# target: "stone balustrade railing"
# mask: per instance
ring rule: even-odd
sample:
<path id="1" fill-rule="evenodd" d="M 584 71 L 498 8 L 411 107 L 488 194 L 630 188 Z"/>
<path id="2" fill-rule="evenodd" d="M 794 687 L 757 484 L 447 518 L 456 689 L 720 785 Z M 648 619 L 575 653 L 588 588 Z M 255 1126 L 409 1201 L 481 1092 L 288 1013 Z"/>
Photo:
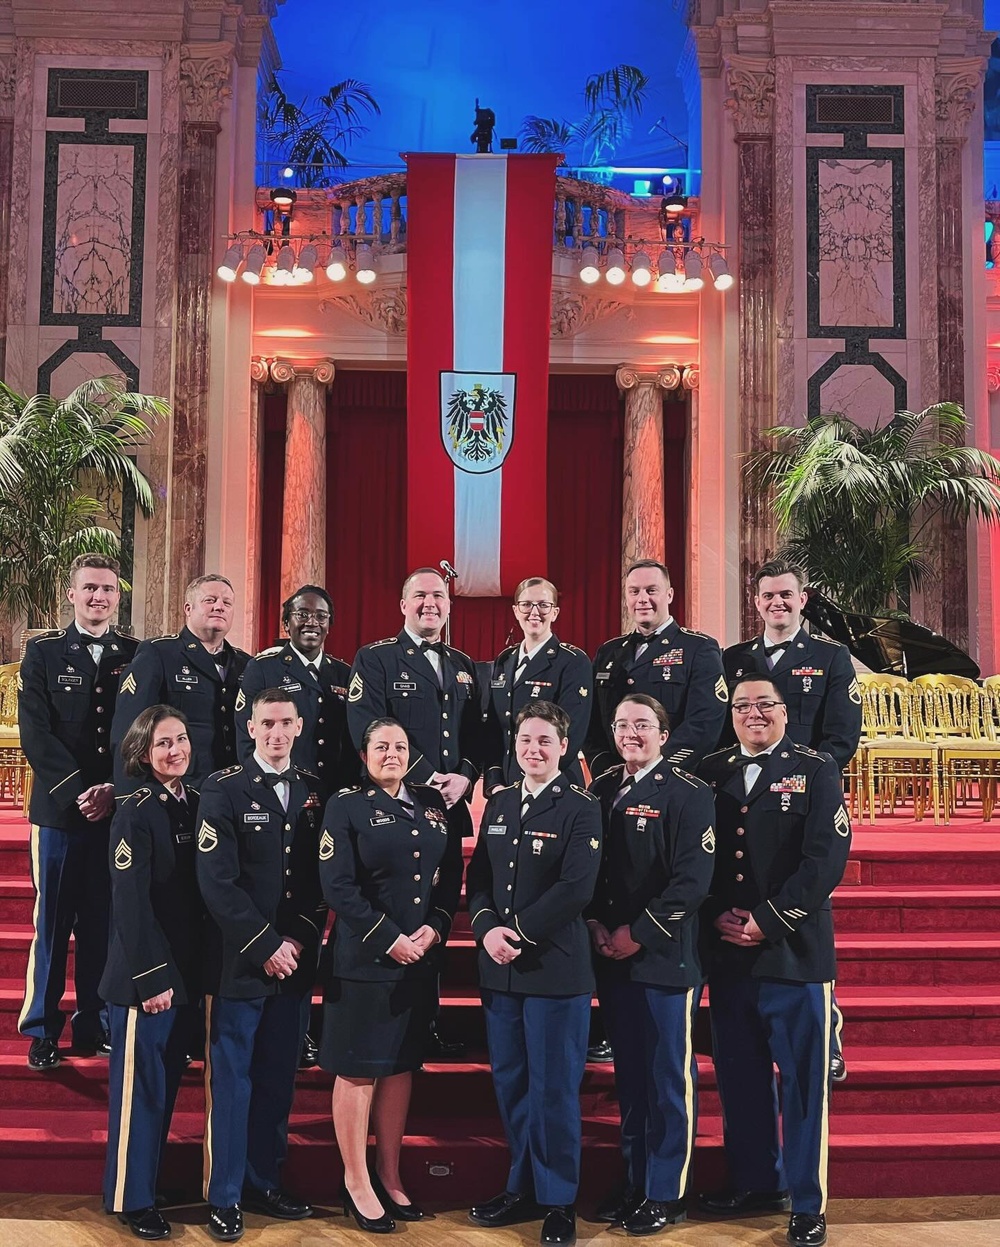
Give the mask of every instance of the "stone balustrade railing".
<path id="1" fill-rule="evenodd" d="M 325 188 L 298 188 L 290 222 L 291 238 L 323 237 L 340 243 L 347 250 L 361 242 L 369 243 L 377 255 L 406 251 L 406 172 L 375 175 L 341 185 Z M 690 198 L 686 210 L 671 217 L 667 237 L 658 199 L 639 199 L 609 187 L 569 177 L 557 177 L 553 221 L 553 245 L 557 252 L 594 246 L 624 245 L 629 239 L 649 241 L 681 241 L 698 237 L 698 199 Z M 269 234 L 275 229 L 274 210 L 268 186 L 257 189 L 255 232 Z"/>

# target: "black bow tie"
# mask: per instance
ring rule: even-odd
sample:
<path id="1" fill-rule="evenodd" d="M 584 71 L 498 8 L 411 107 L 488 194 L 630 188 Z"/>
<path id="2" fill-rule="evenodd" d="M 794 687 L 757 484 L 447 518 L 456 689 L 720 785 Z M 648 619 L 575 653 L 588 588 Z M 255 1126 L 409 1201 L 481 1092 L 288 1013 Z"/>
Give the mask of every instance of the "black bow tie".
<path id="1" fill-rule="evenodd" d="M 265 784 L 273 790 L 279 783 L 290 782 L 292 773 L 290 769 L 280 773 L 263 773 L 262 777 Z"/>
<path id="2" fill-rule="evenodd" d="M 777 651 L 787 649 L 791 642 L 784 642 L 771 645 L 765 642 L 763 646 L 764 656 L 766 657 L 770 657 Z"/>
<path id="3" fill-rule="evenodd" d="M 443 657 L 445 652 L 445 647 L 443 642 L 436 642 L 423 641 L 421 644 L 422 651 L 432 651 Z"/>
<path id="4" fill-rule="evenodd" d="M 767 754 L 753 755 L 739 754 L 735 760 L 737 765 L 742 768 L 755 764 L 761 766 L 763 765 L 763 761 L 770 755 Z"/>

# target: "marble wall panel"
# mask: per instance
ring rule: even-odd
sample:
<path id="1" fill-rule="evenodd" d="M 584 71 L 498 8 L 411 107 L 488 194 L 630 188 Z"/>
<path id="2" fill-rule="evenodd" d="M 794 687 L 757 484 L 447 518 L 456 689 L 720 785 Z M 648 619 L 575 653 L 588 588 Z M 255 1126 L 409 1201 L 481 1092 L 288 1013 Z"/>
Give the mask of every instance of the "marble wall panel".
<path id="1" fill-rule="evenodd" d="M 819 287 L 820 323 L 829 326 L 891 326 L 894 320 L 893 301 L 893 173 L 888 159 L 824 159 L 819 161 L 818 178 L 819 254 Z"/>
<path id="2" fill-rule="evenodd" d="M 60 314 L 107 316 L 128 316 L 133 252 L 132 225 L 135 164 L 133 147 L 62 143 L 59 148 L 56 187 L 54 254 L 53 312 Z"/>
<path id="3" fill-rule="evenodd" d="M 820 388 L 820 404 L 822 412 L 842 414 L 868 428 L 885 423 L 890 419 L 895 409 L 895 392 L 891 383 L 872 366 L 847 364 L 840 367 Z"/>

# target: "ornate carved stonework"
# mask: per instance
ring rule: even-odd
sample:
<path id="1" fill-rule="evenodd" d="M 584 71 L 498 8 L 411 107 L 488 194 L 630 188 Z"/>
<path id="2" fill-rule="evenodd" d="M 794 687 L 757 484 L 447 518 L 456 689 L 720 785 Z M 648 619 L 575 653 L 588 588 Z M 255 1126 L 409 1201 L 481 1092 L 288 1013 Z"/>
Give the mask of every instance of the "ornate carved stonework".
<path id="1" fill-rule="evenodd" d="M 620 313 L 627 321 L 633 318 L 633 308 L 622 301 L 574 292 L 553 291 L 550 318 L 550 337 L 555 338 L 573 337 L 598 321 Z"/>
<path id="2" fill-rule="evenodd" d="M 363 293 L 339 295 L 324 298 L 318 305 L 319 311 L 342 310 L 363 323 L 394 336 L 405 336 L 407 324 L 407 303 L 405 285 L 391 289 L 372 289 Z"/>
<path id="3" fill-rule="evenodd" d="M 16 71 L 16 65 L 15 58 L 11 56 L 0 57 L 0 118 L 8 118 L 13 116 L 15 91 Z"/>
<path id="4" fill-rule="evenodd" d="M 775 86 L 774 62 L 745 60 L 732 57 L 726 65 L 726 79 L 728 88 L 731 93 L 725 102 L 726 109 L 733 115 L 736 134 L 766 134 L 771 132 L 773 125 Z"/>
<path id="5" fill-rule="evenodd" d="M 267 359 L 263 357 L 255 356 L 251 358 L 250 367 L 251 380 L 259 384 L 263 384 L 268 380 L 269 374 L 269 367 Z"/>
<path id="6" fill-rule="evenodd" d="M 319 385 L 326 387 L 330 385 L 334 379 L 336 370 L 334 362 L 328 358 L 287 360 L 278 358 L 267 361 L 259 357 L 251 361 L 251 375 L 254 380 L 258 379 L 255 374 L 255 366 L 262 365 L 269 374 L 272 381 L 278 384 L 287 384 L 296 379 L 311 379 Z"/>
<path id="7" fill-rule="evenodd" d="M 229 85 L 231 73 L 231 53 L 227 50 L 210 56 L 198 57 L 187 55 L 182 56 L 180 67 L 184 122 L 191 124 L 210 125 L 218 124 L 224 103 L 233 95 Z"/>
<path id="8" fill-rule="evenodd" d="M 632 365 L 621 365 L 616 372 L 616 384 L 621 391 L 628 391 L 642 385 L 648 385 L 667 390 L 677 389 L 681 383 L 683 365 L 667 364 L 655 371 L 648 371 Z"/>
<path id="9" fill-rule="evenodd" d="M 684 365 L 681 380 L 683 388 L 690 391 L 698 390 L 700 382 L 700 367 L 696 364 Z"/>
<path id="10" fill-rule="evenodd" d="M 1000 367 L 996 366 L 991 366 L 987 368 L 987 380 L 988 392 L 993 393 L 1000 392 Z"/>
<path id="11" fill-rule="evenodd" d="M 978 62 L 978 67 L 963 68 L 957 72 L 939 73 L 935 81 L 935 106 L 938 138 L 962 140 L 968 137 L 968 128 L 982 90 L 982 62 Z"/>

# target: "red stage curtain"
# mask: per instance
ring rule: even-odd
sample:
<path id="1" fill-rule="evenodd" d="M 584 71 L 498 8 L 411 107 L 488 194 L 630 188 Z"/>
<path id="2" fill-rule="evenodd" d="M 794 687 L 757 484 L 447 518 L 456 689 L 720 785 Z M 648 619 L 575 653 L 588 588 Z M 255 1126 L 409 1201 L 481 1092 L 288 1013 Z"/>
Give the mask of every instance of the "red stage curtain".
<path id="1" fill-rule="evenodd" d="M 261 530 L 258 534 L 261 568 L 256 644 L 256 652 L 273 644 L 280 634 L 282 514 L 283 510 L 287 395 L 282 391 L 264 398 L 263 460 L 261 471 L 261 485 L 263 504 L 261 508 Z"/>
<path id="2" fill-rule="evenodd" d="M 690 401 L 673 401 L 668 399 L 663 405 L 664 419 L 664 487 L 665 561 L 670 570 L 675 595 L 672 610 L 674 617 L 684 626 L 687 622 L 685 613 L 687 508 L 688 492 L 687 436 L 690 423 Z"/>
<path id="3" fill-rule="evenodd" d="M 335 603 L 335 620 L 327 645 L 328 650 L 350 663 L 361 644 L 397 634 L 401 624 L 399 605 L 401 585 L 406 571 L 406 373 L 340 370 L 334 379 L 328 405 L 327 440 L 327 504 L 326 585 Z"/>

